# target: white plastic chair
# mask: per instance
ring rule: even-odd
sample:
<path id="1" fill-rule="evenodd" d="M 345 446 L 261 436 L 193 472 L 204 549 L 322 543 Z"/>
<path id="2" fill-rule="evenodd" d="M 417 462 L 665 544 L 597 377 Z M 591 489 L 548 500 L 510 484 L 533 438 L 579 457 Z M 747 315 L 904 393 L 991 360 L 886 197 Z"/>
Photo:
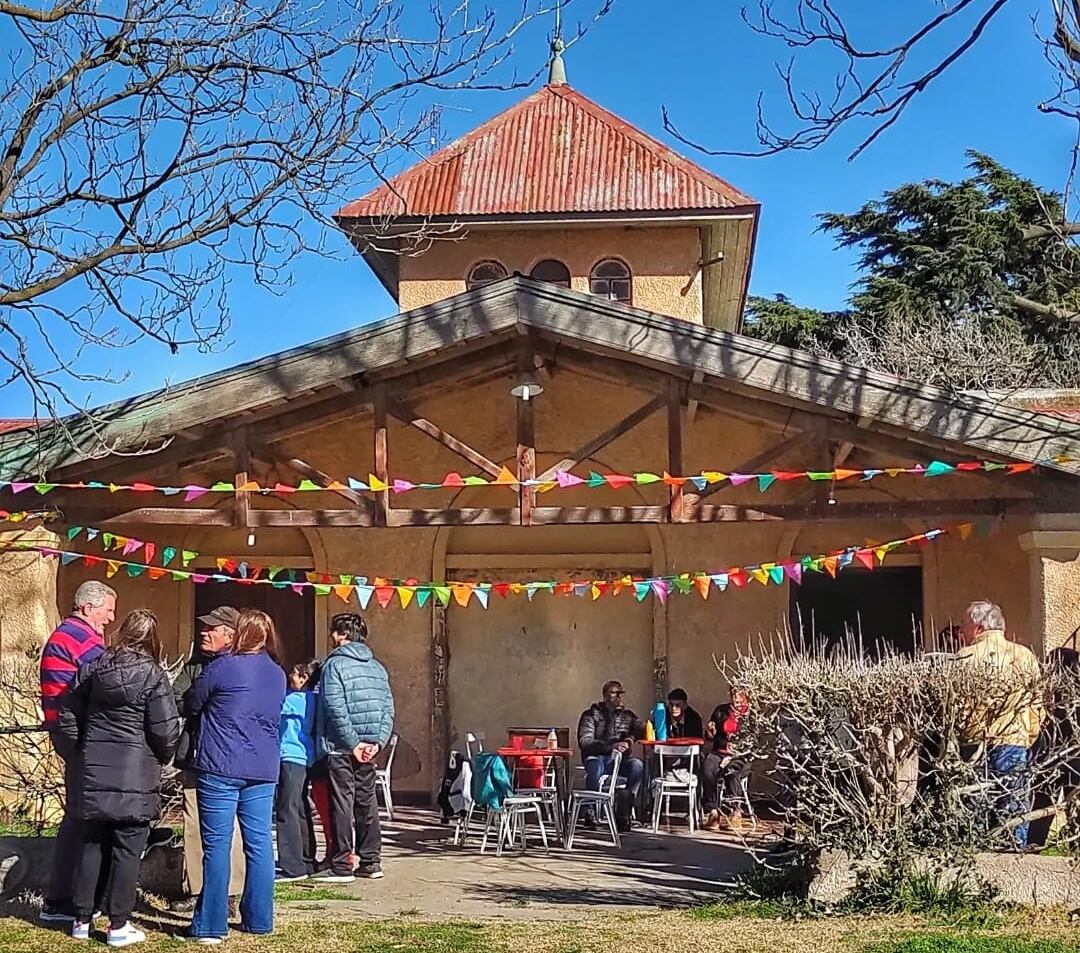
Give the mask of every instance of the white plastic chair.
<path id="1" fill-rule="evenodd" d="M 376 769 L 376 780 L 377 790 L 382 792 L 385 812 L 388 821 L 393 822 L 393 805 L 391 785 L 391 776 L 392 766 L 399 739 L 398 733 L 394 733 L 390 737 L 386 762 L 384 767 Z"/>
<path id="2" fill-rule="evenodd" d="M 619 785 L 622 753 L 616 750 L 610 773 L 601 778 L 599 791 L 585 790 L 574 790 L 571 795 L 571 805 L 569 822 L 566 826 L 566 850 L 572 849 L 580 813 L 583 807 L 590 807 L 607 822 L 613 845 L 618 848 L 622 845 L 616 823 L 616 812 L 615 807 L 616 791 Z"/>
<path id="3" fill-rule="evenodd" d="M 519 787 L 517 783 L 518 775 L 523 770 L 516 758 L 513 772 L 515 785 L 515 795 L 538 797 L 549 815 L 552 824 L 559 836 L 564 833 L 564 825 L 563 807 L 559 794 L 556 775 L 556 760 L 554 756 L 547 754 L 546 750 L 537 748 L 534 753 L 532 749 L 525 749 L 529 753 L 544 758 L 541 781 L 539 787 Z"/>
<path id="4" fill-rule="evenodd" d="M 451 843 L 455 846 L 463 846 L 467 839 L 475 810 L 475 803 L 470 800 L 468 809 L 464 817 L 458 817 L 453 837 Z M 476 754 L 483 752 L 483 743 L 473 732 L 465 732 L 465 750 L 466 758 L 470 763 L 474 761 Z"/>
<path id="5" fill-rule="evenodd" d="M 501 857 L 504 845 L 513 848 L 515 841 L 520 841 L 520 846 L 523 851 L 527 848 L 526 827 L 526 819 L 531 814 L 535 815 L 545 853 L 550 849 L 543 817 L 544 805 L 542 798 L 536 795 L 519 795 L 515 794 L 505 798 L 500 809 L 496 811 L 489 811 L 484 831 L 480 852 L 484 853 L 487 847 L 489 832 L 497 823 L 498 835 L 496 855 Z"/>
<path id="6" fill-rule="evenodd" d="M 700 753 L 700 745 L 658 744 L 653 749 L 659 760 L 658 776 L 652 780 L 653 815 L 652 832 L 658 833 L 662 811 L 670 819 L 670 802 L 672 797 L 683 797 L 687 799 L 687 816 L 690 833 L 695 831 L 698 808 L 698 780 L 696 772 L 696 763 Z M 672 761 L 680 761 L 689 762 L 687 767 L 680 766 L 678 770 L 687 772 L 685 778 L 666 778 L 665 759 L 669 761 L 669 770 Z"/>
<path id="7" fill-rule="evenodd" d="M 757 818 L 749 794 L 749 777 L 742 777 L 737 779 L 739 793 L 738 797 L 733 797 L 727 793 L 726 777 L 722 777 L 720 782 L 722 786 L 718 805 L 723 809 L 725 805 L 735 804 L 740 810 L 744 809 L 750 820 L 751 831 L 757 831 Z"/>

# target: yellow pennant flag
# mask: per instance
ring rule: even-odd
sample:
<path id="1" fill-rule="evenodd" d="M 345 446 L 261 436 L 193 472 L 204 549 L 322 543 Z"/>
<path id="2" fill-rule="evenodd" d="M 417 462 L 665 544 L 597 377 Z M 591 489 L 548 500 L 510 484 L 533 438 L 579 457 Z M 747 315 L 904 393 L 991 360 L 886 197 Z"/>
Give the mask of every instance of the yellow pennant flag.
<path id="1" fill-rule="evenodd" d="M 107 560 L 107 568 L 106 572 L 107 578 L 112 578 L 120 568 L 119 562 L 112 560 Z"/>
<path id="2" fill-rule="evenodd" d="M 372 474 L 369 473 L 368 483 L 371 490 L 378 492 L 384 491 L 390 488 L 388 484 Z"/>
<path id="3" fill-rule="evenodd" d="M 767 585 L 769 577 L 767 571 L 761 567 L 757 567 L 749 570 L 751 577 L 763 585 Z"/>
<path id="4" fill-rule="evenodd" d="M 407 608 L 411 602 L 415 594 L 415 588 L 407 586 L 397 586 L 395 588 L 402 609 Z"/>

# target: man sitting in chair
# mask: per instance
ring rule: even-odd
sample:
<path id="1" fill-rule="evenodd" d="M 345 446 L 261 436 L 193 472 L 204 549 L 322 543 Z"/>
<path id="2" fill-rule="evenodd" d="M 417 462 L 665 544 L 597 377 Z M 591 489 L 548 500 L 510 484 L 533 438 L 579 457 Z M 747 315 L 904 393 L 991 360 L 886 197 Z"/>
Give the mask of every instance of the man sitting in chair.
<path id="1" fill-rule="evenodd" d="M 636 799 L 644 774 L 644 766 L 641 760 L 630 756 L 633 741 L 644 736 L 644 725 L 635 713 L 624 707 L 623 700 L 625 693 L 620 682 L 613 680 L 605 683 L 602 690 L 602 701 L 594 704 L 580 715 L 577 732 L 578 744 L 584 764 L 589 790 L 599 790 L 602 778 L 612 770 L 615 752 L 621 752 L 620 776 L 626 779 L 626 789 L 620 789 L 616 807 L 618 828 L 622 831 L 630 830 L 630 804 Z M 582 815 L 582 824 L 587 827 L 593 826 L 596 820 L 590 815 Z"/>
<path id="2" fill-rule="evenodd" d="M 708 752 L 702 763 L 702 805 L 705 816 L 704 828 L 708 830 L 740 829 L 743 789 L 750 772 L 750 761 L 733 753 L 731 745 L 742 719 L 749 710 L 749 695 L 744 689 L 732 688 L 731 702 L 719 704 L 704 727 L 704 735 Z M 729 816 L 720 810 L 723 800 L 735 806 Z"/>

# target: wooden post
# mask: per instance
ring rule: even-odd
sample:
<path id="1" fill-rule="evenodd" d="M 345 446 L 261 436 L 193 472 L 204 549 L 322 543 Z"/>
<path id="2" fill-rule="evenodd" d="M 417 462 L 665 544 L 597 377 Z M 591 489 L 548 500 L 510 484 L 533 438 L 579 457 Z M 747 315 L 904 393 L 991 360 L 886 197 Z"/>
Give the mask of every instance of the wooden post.
<path id="1" fill-rule="evenodd" d="M 250 450 L 245 429 L 238 429 L 233 436 L 233 450 L 235 466 L 234 484 L 236 488 L 234 498 L 234 525 L 239 528 L 247 528 L 251 526 L 251 515 L 250 492 L 238 489 L 249 481 L 250 465 Z"/>
<path id="2" fill-rule="evenodd" d="M 681 394 L 678 382 L 673 381 L 669 384 L 667 397 L 668 473 L 672 475 L 683 475 L 683 465 L 681 411 Z M 683 517 L 683 487 L 671 486 L 669 490 L 669 517 L 671 522 L 680 522 Z"/>
<path id="3" fill-rule="evenodd" d="M 373 399 L 374 429 L 373 474 L 385 484 L 389 482 L 387 418 L 387 403 L 385 385 L 377 384 L 374 388 Z M 389 490 L 384 490 L 373 494 L 375 525 L 381 527 L 387 526 L 387 516 L 389 508 Z"/>
<path id="4" fill-rule="evenodd" d="M 517 399 L 517 476 L 520 481 L 534 478 L 536 462 L 535 449 L 535 435 L 533 401 Z M 519 487 L 519 517 L 521 526 L 532 525 L 532 513 L 535 501 L 535 488 Z"/>
<path id="5" fill-rule="evenodd" d="M 431 715 L 430 719 L 431 769 L 431 784 L 436 797 L 447 762 L 450 742 L 448 694 L 448 672 L 450 659 L 447 629 L 447 609 L 436 599 L 432 599 L 431 680 Z"/>

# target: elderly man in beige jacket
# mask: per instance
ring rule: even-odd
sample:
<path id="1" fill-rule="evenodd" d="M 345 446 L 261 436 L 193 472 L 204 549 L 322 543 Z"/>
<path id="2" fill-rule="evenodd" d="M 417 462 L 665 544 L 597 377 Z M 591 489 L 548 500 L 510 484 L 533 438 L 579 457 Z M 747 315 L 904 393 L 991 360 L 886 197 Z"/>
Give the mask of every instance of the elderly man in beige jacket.
<path id="1" fill-rule="evenodd" d="M 1033 653 L 1027 648 L 1006 638 L 1004 614 L 999 606 L 988 601 L 975 601 L 968 607 L 960 627 L 960 636 L 963 646 L 957 654 L 959 660 L 968 664 L 986 666 L 1002 678 L 1003 691 L 994 694 L 992 711 L 980 705 L 971 723 L 966 740 L 971 744 L 984 746 L 988 777 L 999 781 L 1004 791 L 998 809 L 1008 818 L 1020 817 L 1030 811 L 1030 792 L 1027 774 L 1029 750 L 1038 735 L 1042 716 L 1042 701 L 1038 694 L 1039 665 Z M 1023 849 L 1027 843 L 1028 825 L 1026 821 L 1014 827 L 1013 833 L 1017 846 Z"/>

